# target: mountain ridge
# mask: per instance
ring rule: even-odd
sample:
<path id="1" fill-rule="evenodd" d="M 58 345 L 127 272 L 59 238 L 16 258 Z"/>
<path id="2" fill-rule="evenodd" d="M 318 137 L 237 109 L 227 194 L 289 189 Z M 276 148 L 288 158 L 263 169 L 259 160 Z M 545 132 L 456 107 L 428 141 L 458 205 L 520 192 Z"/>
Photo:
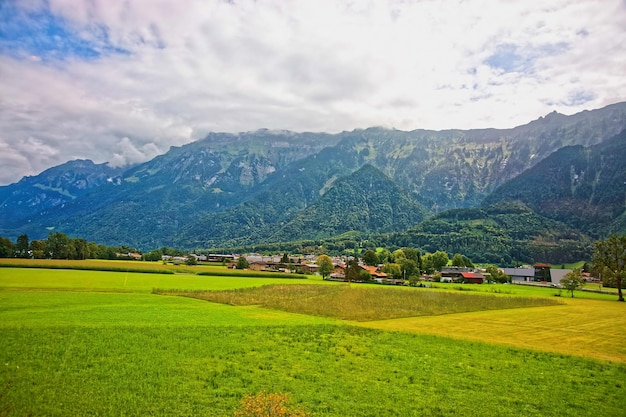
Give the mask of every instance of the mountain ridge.
<path id="1" fill-rule="evenodd" d="M 149 161 L 118 172 L 116 176 L 89 189 L 79 196 L 21 213 L 17 199 L 1 207 L 0 235 L 13 237 L 26 232 L 33 238 L 42 238 L 52 229 L 104 243 L 125 243 L 144 249 L 170 245 L 185 248 L 217 247 L 265 242 L 331 191 L 336 181 L 351 175 L 366 165 L 374 167 L 407 193 L 413 201 L 435 213 L 450 209 L 478 207 L 497 188 L 536 165 L 557 150 L 570 145 L 588 146 L 598 144 L 626 129 L 626 102 L 617 104 L 572 115 L 549 114 L 524 125 L 509 129 L 487 129 L 434 131 L 419 129 L 410 132 L 381 128 L 360 129 L 333 134 L 262 130 L 238 134 L 212 133 L 202 140 L 178 147 Z M 0 188 L 0 193 L 13 192 L 23 186 L 22 193 L 33 192 L 33 184 L 18 183 Z M 372 233 L 385 231 L 381 228 L 367 229 Z"/>

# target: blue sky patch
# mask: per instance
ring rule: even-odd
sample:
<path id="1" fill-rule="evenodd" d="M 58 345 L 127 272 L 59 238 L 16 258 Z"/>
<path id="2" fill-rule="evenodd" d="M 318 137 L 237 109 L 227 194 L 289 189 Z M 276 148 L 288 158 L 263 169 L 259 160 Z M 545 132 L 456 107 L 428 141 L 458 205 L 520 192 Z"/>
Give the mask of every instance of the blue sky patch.
<path id="1" fill-rule="evenodd" d="M 534 69 L 533 67 L 536 59 L 545 56 L 557 55 L 562 53 L 570 47 L 569 43 L 563 42 L 558 43 L 538 45 L 531 48 L 526 48 L 523 50 L 518 45 L 510 44 L 502 44 L 497 46 L 495 52 L 484 61 L 488 65 L 506 72 L 516 72 L 531 73 Z"/>
<path id="2" fill-rule="evenodd" d="M 93 59 L 109 53 L 126 53 L 121 49 L 116 47 L 109 42 L 107 29 L 103 27 L 89 27 L 91 39 L 87 39 L 80 36 L 77 28 L 72 26 L 69 22 L 54 15 L 47 10 L 42 10 L 35 12 L 25 12 L 21 10 L 11 1 L 0 3 L 0 53 L 16 57 L 33 56 L 45 59 L 63 60 L 68 58 Z"/>
<path id="3" fill-rule="evenodd" d="M 485 63 L 491 67 L 500 69 L 506 72 L 520 72 L 528 70 L 532 63 L 526 58 L 518 53 L 518 46 L 511 44 L 505 44 L 497 46 L 495 53 L 486 59 Z"/>

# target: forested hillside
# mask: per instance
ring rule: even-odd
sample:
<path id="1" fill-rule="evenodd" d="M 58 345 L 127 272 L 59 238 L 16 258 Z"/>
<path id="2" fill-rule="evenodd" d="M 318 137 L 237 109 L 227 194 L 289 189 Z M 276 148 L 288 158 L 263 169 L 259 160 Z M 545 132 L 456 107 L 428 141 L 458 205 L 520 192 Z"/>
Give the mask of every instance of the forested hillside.
<path id="1" fill-rule="evenodd" d="M 624 233 L 626 230 L 621 219 L 626 208 L 626 130 L 618 135 L 600 144 L 588 147 L 578 146 L 564 147 L 519 176 L 501 186 L 484 200 L 483 205 L 487 206 L 502 201 L 520 201 L 539 214 L 561 222 L 595 237 L 600 237 L 612 233 Z"/>
<path id="2" fill-rule="evenodd" d="M 571 262 L 588 258 L 592 248 L 592 238 L 560 222 L 540 216 L 527 207 L 519 203 L 507 202 L 483 208 L 450 210 L 435 216 L 423 222 L 409 231 L 374 237 L 375 241 L 383 246 L 418 247 L 430 252 L 443 248 L 450 253 L 462 253 L 476 262 L 485 262 L 508 265 L 515 261 L 530 263 L 540 261 L 554 263 Z"/>

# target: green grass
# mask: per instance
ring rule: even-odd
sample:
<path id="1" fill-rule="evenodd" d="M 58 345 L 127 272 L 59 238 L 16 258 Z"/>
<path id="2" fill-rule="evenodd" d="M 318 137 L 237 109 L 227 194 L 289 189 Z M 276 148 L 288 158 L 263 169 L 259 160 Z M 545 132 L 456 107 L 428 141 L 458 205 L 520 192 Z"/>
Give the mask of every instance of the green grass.
<path id="1" fill-rule="evenodd" d="M 332 286 L 310 285 L 270 285 L 226 291 L 184 290 L 154 290 L 156 294 L 177 295 L 232 305 L 258 305 L 268 308 L 290 312 L 357 321 L 381 320 L 404 317 L 427 316 L 475 311 L 559 305 L 559 300 L 552 298 L 503 296 L 492 294 L 469 294 L 460 292 L 452 293 L 415 289 L 404 291 L 400 289 L 378 287 L 352 286 L 346 284 Z"/>
<path id="2" fill-rule="evenodd" d="M 432 335 L 366 328 L 338 320 L 251 306 L 230 306 L 190 298 L 155 295 L 149 293 L 153 287 L 200 289 L 234 289 L 277 283 L 277 279 L 157 275 L 124 273 L 0 268 L 0 390 L 8 388 L 0 400 L 0 415 L 71 416 L 165 415 L 172 416 L 230 416 L 244 396 L 262 391 L 289 393 L 293 403 L 318 416 L 621 416 L 626 405 L 626 364 Z M 620 303 L 575 299 L 578 304 L 592 303 L 593 314 L 603 315 L 603 304 L 622 308 Z M 420 318 L 425 320 L 462 316 L 467 324 L 477 315 L 491 315 L 497 310 Z M 426 289 L 376 287 L 374 291 L 409 293 Z M 523 312 L 568 309 L 570 304 L 551 307 L 526 308 Z M 326 282 L 286 280 L 280 284 L 321 284 Z M 455 290 L 433 289 L 432 293 L 454 294 Z M 481 296 L 472 292 L 457 292 L 460 296 Z M 614 337 L 623 341 L 622 331 L 616 331 Z M 585 331 L 593 336 L 594 328 L 591 324 Z"/>
<path id="3" fill-rule="evenodd" d="M 527 297 L 568 297 L 571 295 L 567 291 L 554 287 L 530 285 L 510 284 L 480 284 L 432 283 L 434 289 L 446 291 L 464 291 L 482 293 L 506 294 Z M 601 288 L 607 293 L 600 293 L 588 291 L 581 291 L 577 290 L 573 293 L 576 298 L 592 299 L 612 301 L 616 299 L 617 295 L 616 290 L 608 288 Z M 597 290 L 599 285 L 596 284 L 588 284 L 586 288 Z"/>
<path id="4" fill-rule="evenodd" d="M 235 276 L 166 275 L 125 272 L 51 269 L 0 268 L 0 285 L 5 288 L 58 289 L 78 291 L 103 291 L 150 292 L 156 287 L 165 288 L 210 289 L 227 289 L 251 287 L 267 284 L 268 282 L 280 284 L 288 284 L 317 283 L 315 279 L 300 280 L 275 278 L 267 279 L 255 277 Z"/>
<path id="5" fill-rule="evenodd" d="M 191 266 L 183 264 L 126 260 L 96 260 L 92 259 L 80 260 L 36 259 L 8 258 L 0 258 L 0 268 L 17 268 L 54 269 L 123 272 L 162 274 L 185 274 L 209 276 L 223 276 L 242 277 L 308 279 L 306 275 L 277 272 L 238 270 L 228 269 L 225 265 L 201 264 Z"/>
<path id="6" fill-rule="evenodd" d="M 311 325 L 251 326 L 244 329 L 234 326 L 185 326 L 27 327 L 19 329 L 3 329 L 3 341 L 0 350 L 4 363 L 0 378 L 13 383 L 7 399 L 19 414 L 31 412 L 36 415 L 119 415 L 121 410 L 127 415 L 194 415 L 217 416 L 230 415 L 244 395 L 261 391 L 290 393 L 295 403 L 317 415 L 342 416 L 421 415 L 542 416 L 618 416 L 622 410 L 626 369 L 622 366 L 478 343 L 460 342 L 438 337 L 386 332 L 349 326 Z M 558 387 L 562 395 L 555 395 L 554 387 Z"/>

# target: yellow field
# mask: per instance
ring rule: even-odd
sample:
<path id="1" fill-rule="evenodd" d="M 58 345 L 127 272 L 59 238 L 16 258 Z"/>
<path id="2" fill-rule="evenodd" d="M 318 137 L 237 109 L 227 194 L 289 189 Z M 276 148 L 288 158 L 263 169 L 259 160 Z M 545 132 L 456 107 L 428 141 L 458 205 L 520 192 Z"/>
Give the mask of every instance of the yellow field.
<path id="1" fill-rule="evenodd" d="M 582 356 L 626 363 L 626 303 L 580 299 L 563 298 L 565 305 L 507 310 L 487 311 L 424 317 L 398 319 L 359 323 L 360 326 L 389 330 L 405 331 L 500 344 L 532 349 Z"/>

